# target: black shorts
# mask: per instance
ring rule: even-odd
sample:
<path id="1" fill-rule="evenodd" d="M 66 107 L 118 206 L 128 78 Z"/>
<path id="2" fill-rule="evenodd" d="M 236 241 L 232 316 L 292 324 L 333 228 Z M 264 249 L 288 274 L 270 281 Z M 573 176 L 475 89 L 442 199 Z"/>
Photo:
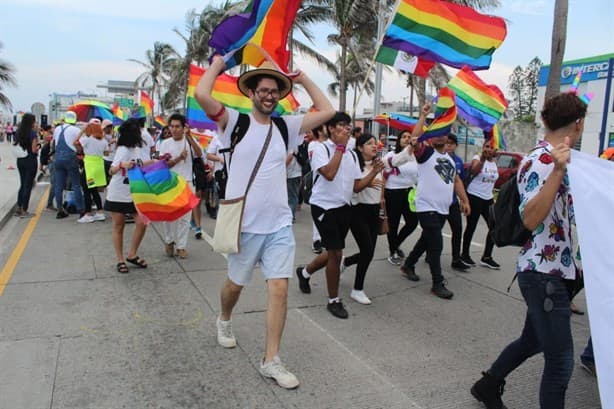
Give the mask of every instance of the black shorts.
<path id="1" fill-rule="evenodd" d="M 117 202 L 106 200 L 104 204 L 104 210 L 111 212 L 119 213 L 124 214 L 136 214 L 137 211 L 133 202 Z"/>
<path id="2" fill-rule="evenodd" d="M 322 246 L 328 250 L 342 250 L 345 246 L 345 238 L 350 228 L 351 214 L 351 207 L 348 205 L 337 208 L 326 210 L 311 204 L 311 210 L 312 218 L 320 234 Z"/>

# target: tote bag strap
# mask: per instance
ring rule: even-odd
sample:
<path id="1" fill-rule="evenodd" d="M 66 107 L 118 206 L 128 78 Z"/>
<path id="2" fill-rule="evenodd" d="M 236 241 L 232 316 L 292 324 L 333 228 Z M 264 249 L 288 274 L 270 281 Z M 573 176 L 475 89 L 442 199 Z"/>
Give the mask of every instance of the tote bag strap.
<path id="1" fill-rule="evenodd" d="M 247 185 L 245 194 L 246 196 L 254 180 L 258 170 L 262 162 L 267 150 L 271 140 L 272 134 L 272 122 L 271 122 L 265 142 L 258 158 L 255 165 Z"/>

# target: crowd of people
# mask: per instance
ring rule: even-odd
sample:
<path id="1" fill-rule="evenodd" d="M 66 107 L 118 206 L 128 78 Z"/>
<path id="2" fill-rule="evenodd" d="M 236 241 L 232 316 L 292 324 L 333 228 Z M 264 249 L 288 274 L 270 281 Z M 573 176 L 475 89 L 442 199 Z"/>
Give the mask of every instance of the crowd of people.
<path id="1" fill-rule="evenodd" d="M 235 199 L 247 194 L 240 230 L 240 252 L 228 255 L 228 276 L 220 291 L 220 313 L 216 320 L 217 342 L 227 349 L 238 345 L 232 329 L 232 312 L 258 264 L 268 288 L 265 350 L 258 370 L 263 376 L 274 379 L 282 388 L 296 388 L 299 379 L 285 367 L 278 355 L 285 323 L 290 278 L 295 274 L 300 292 L 311 294 L 311 278 L 320 270 L 324 269 L 328 294 L 327 310 L 334 316 L 345 320 L 350 316 L 339 294 L 340 274 L 356 265 L 350 299 L 369 306 L 366 279 L 379 235 L 387 237 L 388 262 L 399 267 L 402 276 L 411 281 L 420 281 L 415 265 L 425 253 L 432 280 L 431 292 L 440 299 L 453 299 L 442 271 L 443 227 L 447 220 L 451 229 L 452 268 L 463 273 L 477 264 L 471 257 L 470 245 L 481 215 L 487 222 L 498 172 L 495 160 L 496 151 L 488 139 L 467 169 L 455 152 L 458 142 L 454 134 L 420 140 L 431 106 L 425 104 L 413 131 L 402 131 L 389 151 L 376 137 L 352 126 L 352 120 L 345 112 L 336 112 L 327 98 L 306 74 L 301 72 L 292 79 L 273 69 L 250 70 L 239 78 L 239 88 L 254 104 L 238 144 L 235 140 L 242 114 L 221 104 L 211 95 L 215 78 L 226 66 L 223 60 L 216 56 L 196 87 L 195 96 L 209 117 L 216 121 L 219 131 L 204 151 L 191 134 L 183 114 L 170 115 L 167 127 L 151 132 L 145 128 L 144 118 L 129 119 L 116 129 L 110 121 L 93 118 L 78 127 L 76 114 L 67 111 L 61 123 L 39 129 L 32 115 L 26 113 L 11 138 L 28 153 L 17 161 L 21 182 L 16 217 L 30 217 L 29 198 L 37 171 L 49 174 L 52 186 L 46 207 L 60 219 L 77 212 L 79 224 L 106 220 L 105 210 L 111 216 L 118 273 L 129 273 L 128 265 L 147 269 L 148 264 L 137 252 L 148 227 L 132 201 L 127 170 L 160 160 L 185 179 L 204 204 L 209 218 L 218 217 L 220 199 Z M 525 326 L 519 339 L 508 346 L 470 391 L 487 408 L 504 408 L 501 398 L 506 376 L 530 356 L 543 352 L 546 363 L 540 389 L 541 408 L 562 408 L 573 362 L 570 320 L 572 288 L 581 274 L 580 260 L 571 253 L 577 249 L 572 202 L 565 171 L 570 149 L 582 133 L 586 106 L 575 94 L 562 94 L 547 101 L 542 114 L 547 136 L 522 162 L 517 180 L 522 198 L 520 209 L 523 224 L 533 232 L 518 256 L 518 282 L 528 309 Z M 191 229 L 196 239 L 202 239 L 200 206 L 176 221 L 163 223 L 164 252 L 168 257 L 188 258 L 187 244 Z M 313 261 L 296 267 L 293 224 L 303 203 L 309 203 L 313 224 Z M 305 114 L 271 119 L 278 101 L 291 91 L 293 84 L 300 84 L 311 98 L 314 108 Z M 494 243 L 488 234 L 480 264 L 491 269 L 501 268 L 493 257 Z M 565 248 L 566 257 L 543 256 L 552 239 Z M 127 222 L 136 223 L 127 254 L 123 251 L 124 227 Z M 401 246 L 420 224 L 421 232 L 407 257 Z M 94 166 L 86 164 L 94 156 L 104 175 L 103 183 L 95 183 Z M 352 234 L 359 250 L 354 254 L 344 254 L 348 232 Z M 467 215 L 463 234 L 461 214 Z M 547 298 L 555 307 L 545 308 Z"/>

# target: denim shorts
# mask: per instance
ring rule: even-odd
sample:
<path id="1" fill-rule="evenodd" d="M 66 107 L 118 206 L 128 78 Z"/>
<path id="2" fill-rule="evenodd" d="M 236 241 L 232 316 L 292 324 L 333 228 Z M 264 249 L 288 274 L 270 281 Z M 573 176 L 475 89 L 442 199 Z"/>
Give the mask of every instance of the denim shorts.
<path id="1" fill-rule="evenodd" d="M 291 226 L 286 226 L 274 233 L 266 234 L 241 233 L 240 240 L 240 252 L 235 254 L 228 255 L 228 276 L 231 281 L 238 285 L 243 286 L 247 285 L 251 280 L 256 263 L 260 262 L 260 268 L 263 273 L 265 280 L 288 278 L 292 277 L 295 254 L 295 241 L 293 231 Z"/>

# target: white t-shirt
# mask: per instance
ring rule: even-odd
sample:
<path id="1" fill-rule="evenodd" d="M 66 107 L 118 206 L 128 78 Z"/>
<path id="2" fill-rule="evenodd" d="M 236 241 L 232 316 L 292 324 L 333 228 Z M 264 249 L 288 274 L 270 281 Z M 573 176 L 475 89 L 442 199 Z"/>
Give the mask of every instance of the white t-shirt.
<path id="1" fill-rule="evenodd" d="M 415 187 L 418 179 L 418 166 L 414 156 L 410 155 L 410 160 L 396 167 L 392 167 L 390 164 L 390 160 L 395 154 L 394 152 L 390 152 L 385 156 L 384 160 L 388 168 L 389 173 L 385 187 L 387 189 L 406 189 L 411 187 Z"/>
<path id="2" fill-rule="evenodd" d="M 104 133 L 104 138 L 108 145 L 106 150 L 109 152 L 107 155 L 103 156 L 104 160 L 112 162 L 114 158 L 116 146 L 116 142 L 112 143 L 111 142 L 114 136 L 113 133 L 109 134 Z"/>
<path id="3" fill-rule="evenodd" d="M 84 155 L 104 156 L 104 151 L 108 149 L 108 144 L 105 138 L 99 139 L 90 136 L 81 137 L 80 143 L 83 148 Z"/>
<path id="4" fill-rule="evenodd" d="M 355 205 L 359 203 L 364 204 L 379 204 L 381 199 L 381 188 L 368 186 L 358 193 L 354 193 L 352 199 L 352 204 Z M 369 174 L 370 170 L 365 165 L 365 169 L 362 171 L 361 178 L 363 178 Z M 383 177 L 380 171 L 373 180 L 374 181 L 378 180 L 382 181 Z"/>
<path id="5" fill-rule="evenodd" d="M 80 129 L 73 125 L 64 124 L 55 128 L 54 135 L 54 139 L 56 148 L 59 142 L 59 137 L 62 132 L 62 129 L 65 129 L 64 134 L 65 143 L 69 146 L 68 147 L 74 151 L 76 151 L 76 147 L 74 145 L 75 140 L 78 138 L 81 132 Z"/>
<path id="6" fill-rule="evenodd" d="M 172 159 L 179 157 L 184 149 L 187 150 L 188 155 L 185 159 L 178 162 L 170 169 L 185 179 L 190 184 L 193 178 L 192 171 L 192 159 L 190 147 L 184 136 L 180 140 L 176 140 L 171 137 L 163 141 L 160 146 L 160 156 L 169 153 Z"/>
<path id="7" fill-rule="evenodd" d="M 146 161 L 151 159 L 151 154 L 152 150 L 155 146 L 155 141 L 146 129 L 141 129 L 141 138 L 143 141 L 141 148 L 141 160 Z"/>
<path id="8" fill-rule="evenodd" d="M 127 179 L 127 169 L 120 169 L 117 173 L 113 174 L 107 188 L 106 200 L 117 202 L 129 203 L 133 201 L 130 192 L 129 184 L 123 182 Z M 141 148 L 128 148 L 124 146 L 119 146 L 116 150 L 112 166 L 119 166 L 120 162 L 135 161 L 142 158 Z"/>
<path id="9" fill-rule="evenodd" d="M 302 169 L 294 155 L 293 154 L 290 162 L 287 166 L 287 177 L 288 179 L 302 176 Z M 295 149 L 294 153 L 298 152 Z"/>
<path id="10" fill-rule="evenodd" d="M 329 163 L 335 151 L 336 146 L 332 141 L 328 140 L 324 142 L 315 144 L 314 143 L 311 161 L 314 181 L 312 189 L 312 194 L 309 200 L 310 204 L 320 207 L 326 210 L 340 207 L 351 204 L 352 200 L 354 182 L 362 177 L 358 161 L 353 151 L 348 150 L 344 153 L 338 170 L 333 180 L 329 182 L 323 175 L 319 174 L 318 170 Z"/>
<path id="11" fill-rule="evenodd" d="M 484 163 L 480 173 L 474 176 L 467 188 L 467 193 L 485 200 L 489 200 L 493 198 L 493 193 L 494 185 L 499 176 L 497 166 L 495 162 L 486 160 Z M 475 155 L 472 160 L 480 160 L 480 155 Z"/>
<path id="12" fill-rule="evenodd" d="M 207 154 L 211 154 L 216 155 L 221 157 L 223 155 L 218 152 L 221 148 L 219 140 L 219 136 L 214 136 L 212 140 L 210 142 L 207 148 Z M 214 172 L 216 172 L 223 169 L 223 163 L 219 161 L 212 161 L 210 160 L 209 162 L 213 163 L 214 168 Z"/>
<path id="13" fill-rule="evenodd" d="M 287 150 L 282 136 L 277 127 L 272 123 L 272 136 L 269 146 L 246 198 L 241 231 L 245 233 L 264 234 L 270 234 L 292 224 L 292 215 L 288 204 L 285 160 L 288 153 L 293 151 L 303 141 L 299 132 L 303 119 L 303 115 L 290 115 L 283 117 L 288 129 L 288 148 Z M 232 199 L 244 196 L 248 182 L 262 148 L 271 125 L 258 123 L 250 113 L 250 127 L 242 139 L 235 147 L 229 167 L 226 191 L 226 199 Z M 227 109 L 228 115 L 228 121 L 224 133 L 219 139 L 222 148 L 230 148 L 231 134 L 239 114 L 237 110 Z"/>
<path id="14" fill-rule="evenodd" d="M 425 147 L 424 153 L 420 156 L 415 156 L 418 163 L 418 182 L 416 194 L 416 212 L 423 212 L 433 211 L 443 215 L 447 215 L 452 201 L 456 171 L 454 160 L 446 153 L 440 153 L 431 147 Z"/>

